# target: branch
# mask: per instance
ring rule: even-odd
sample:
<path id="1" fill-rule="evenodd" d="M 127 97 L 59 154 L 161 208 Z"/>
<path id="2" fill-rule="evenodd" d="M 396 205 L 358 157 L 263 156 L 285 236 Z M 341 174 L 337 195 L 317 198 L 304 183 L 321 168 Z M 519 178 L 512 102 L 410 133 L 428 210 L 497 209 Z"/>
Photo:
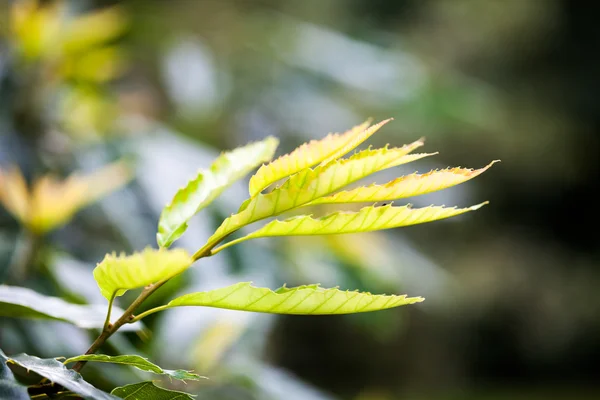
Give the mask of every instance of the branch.
<path id="1" fill-rule="evenodd" d="M 161 281 L 155 284 L 148 285 L 131 304 L 114 324 L 107 323 L 100 335 L 92 344 L 85 354 L 94 354 L 106 341 L 111 336 L 124 324 L 130 322 L 134 319 L 134 312 L 144 301 L 167 281 Z M 87 361 L 79 361 L 73 366 L 72 370 L 79 372 L 85 365 Z"/>

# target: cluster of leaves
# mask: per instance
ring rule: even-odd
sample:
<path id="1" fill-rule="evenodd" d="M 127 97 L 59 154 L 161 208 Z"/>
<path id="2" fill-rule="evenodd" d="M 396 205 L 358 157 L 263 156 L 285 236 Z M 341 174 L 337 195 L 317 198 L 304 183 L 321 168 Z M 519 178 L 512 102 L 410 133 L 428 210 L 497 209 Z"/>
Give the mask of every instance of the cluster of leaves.
<path id="1" fill-rule="evenodd" d="M 121 76 L 128 66 L 127 58 L 117 42 L 127 29 L 127 19 L 123 11 L 117 6 L 105 8 L 80 15 L 72 10 L 68 1 L 19 0 L 14 2 L 10 9 L 11 25 L 10 38 L 15 51 L 16 70 L 26 76 L 26 82 L 39 86 L 38 90 L 45 95 L 55 96 L 54 92 L 65 92 L 56 98 L 47 99 L 50 107 L 57 107 L 60 111 L 56 114 L 62 128 L 71 135 L 87 139 L 110 130 L 114 119 L 118 116 L 117 106 L 111 101 L 105 84 Z"/>
<path id="2" fill-rule="evenodd" d="M 250 239 L 271 236 L 322 235 L 372 231 L 407 226 L 447 218 L 477 209 L 485 203 L 466 208 L 452 208 L 433 206 L 415 209 L 409 206 L 369 205 L 356 212 L 337 212 L 317 218 L 302 214 L 281 220 L 276 219 L 249 233 L 224 243 L 231 235 L 253 223 L 306 207 L 322 204 L 365 203 L 387 202 L 443 189 L 466 181 L 484 172 L 492 164 L 477 170 L 454 168 L 404 176 L 382 185 L 376 184 L 343 191 L 345 187 L 374 173 L 432 155 L 412 152 L 424 144 L 422 140 L 400 147 L 368 148 L 343 158 L 386 124 L 387 120 L 371 126 L 368 121 L 342 134 L 331 134 L 321 140 L 312 141 L 271 162 L 279 141 L 271 137 L 220 155 L 208 169 L 201 169 L 196 176 L 177 192 L 160 216 L 157 235 L 158 249 L 149 248 L 129 256 L 109 254 L 95 267 L 94 276 L 102 294 L 109 304 L 105 319 L 102 311 L 88 307 L 85 323 L 77 319 L 74 304 L 60 305 L 61 299 L 48 298 L 21 288 L 0 286 L 1 315 L 42 317 L 72 322 L 87 328 L 102 328 L 101 333 L 85 355 L 71 358 L 62 363 L 54 359 L 43 360 L 24 354 L 8 357 L 1 354 L 4 363 L 21 366 L 45 378 L 40 383 L 29 388 L 29 393 L 51 394 L 72 393 L 91 399 L 124 398 L 189 398 L 189 394 L 167 391 L 148 381 L 117 388 L 109 395 L 86 383 L 78 373 L 88 361 L 131 365 L 140 369 L 178 379 L 201 379 L 198 375 L 182 370 L 172 371 L 163 369 L 141 357 L 133 355 L 113 356 L 94 354 L 113 333 L 122 328 L 139 326 L 139 321 L 148 315 L 173 307 L 198 306 L 278 314 L 345 314 L 380 310 L 421 302 L 424 298 L 401 295 L 381 295 L 308 285 L 291 288 L 283 287 L 276 290 L 255 287 L 249 282 L 241 282 L 225 288 L 186 294 L 135 316 L 135 311 L 149 296 L 171 278 L 184 272 L 197 260 L 211 256 L 230 246 Z M 249 182 L 249 197 L 234 214 L 225 219 L 203 246 L 192 255 L 181 249 L 168 248 L 184 234 L 192 217 L 208 205 L 229 186 L 260 166 Z M 111 315 L 115 298 L 136 288 L 144 288 L 136 299 L 113 322 Z M 19 386 L 8 369 L 4 367 L 0 390 L 15 390 L 26 395 L 27 391 Z M 65 364 L 76 362 L 72 369 L 66 369 Z M 47 307 L 49 301 L 57 307 Z"/>

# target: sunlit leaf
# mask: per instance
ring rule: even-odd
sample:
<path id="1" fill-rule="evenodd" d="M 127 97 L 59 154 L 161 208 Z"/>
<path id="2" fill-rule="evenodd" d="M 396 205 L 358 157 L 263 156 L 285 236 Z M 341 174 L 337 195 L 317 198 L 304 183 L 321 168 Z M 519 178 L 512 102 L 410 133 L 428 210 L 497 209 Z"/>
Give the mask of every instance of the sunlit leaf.
<path id="1" fill-rule="evenodd" d="M 32 231 L 38 233 L 45 233 L 65 223 L 72 218 L 77 211 L 102 197 L 121 186 L 131 179 L 132 175 L 127 165 L 123 162 L 116 162 L 88 175 L 73 174 L 65 180 L 59 180 L 49 175 L 44 176 L 33 183 L 31 190 L 27 189 L 25 182 L 20 172 L 14 168 L 4 172 L 0 172 L 0 200 L 9 212 Z"/>
<path id="2" fill-rule="evenodd" d="M 243 204 L 238 213 L 227 218 L 210 238 L 206 247 L 210 247 L 214 243 L 243 226 L 251 223 L 304 205 L 320 197 L 325 196 L 369 175 L 379 171 L 416 160 L 432 154 L 407 154 L 423 144 L 421 140 L 408 145 L 398 148 L 368 149 L 355 154 L 349 158 L 334 161 L 324 166 L 319 166 L 313 169 L 308 168 L 292 176 L 280 187 L 267 194 L 260 194 L 250 199 Z"/>
<path id="3" fill-rule="evenodd" d="M 61 24 L 61 6 L 59 2 L 47 3 L 40 7 L 39 1 L 31 0 L 25 0 L 23 1 L 13 2 L 11 9 L 11 22 L 12 34 L 17 44 L 17 47 L 23 57 L 30 60 L 45 56 L 52 53 L 55 48 L 56 44 L 60 42 Z"/>
<path id="4" fill-rule="evenodd" d="M 192 400 L 195 398 L 189 394 L 184 392 L 169 390 L 156 386 L 154 382 L 150 381 L 137 383 L 115 388 L 111 393 L 111 394 L 123 399 L 132 400 Z"/>
<path id="5" fill-rule="evenodd" d="M 423 301 L 422 297 L 415 297 L 409 298 L 404 295 L 376 295 L 354 291 L 342 291 L 336 288 L 326 289 L 316 285 L 308 285 L 291 288 L 283 287 L 273 291 L 267 288 L 259 288 L 252 286 L 250 282 L 243 282 L 225 288 L 204 292 L 191 293 L 175 299 L 168 303 L 166 307 L 189 306 L 200 306 L 266 313 L 308 315 L 344 314 L 374 311 L 391 308 Z"/>
<path id="6" fill-rule="evenodd" d="M 97 328 L 101 329 L 103 327 L 106 315 L 106 305 L 80 305 L 67 302 L 57 297 L 46 296 L 29 289 L 23 287 L 0 285 L 0 316 L 4 317 L 45 319 L 62 321 L 71 323 L 81 328 L 88 329 Z M 138 330 L 142 328 L 142 324 L 125 324 L 120 330 L 129 331 Z M 124 313 L 120 308 L 114 306 L 114 313 Z"/>
<path id="7" fill-rule="evenodd" d="M 124 33 L 127 26 L 126 14 L 118 7 L 108 7 L 97 11 L 78 16 L 67 23 L 62 38 L 63 51 L 70 53 L 81 52 L 108 43 Z"/>
<path id="8" fill-rule="evenodd" d="M 24 178 L 19 169 L 15 167 L 12 167 L 4 171 L 0 168 L 0 201 L 6 209 L 8 211 L 18 220 L 22 222 L 26 221 L 27 217 L 27 212 L 29 205 L 29 193 L 27 185 Z"/>
<path id="9" fill-rule="evenodd" d="M 483 203 L 472 207 L 464 208 L 432 206 L 414 209 L 409 206 L 393 207 L 392 204 L 378 207 L 373 206 L 365 207 L 357 212 L 338 212 L 316 219 L 306 215 L 298 216 L 283 220 L 274 220 L 263 227 L 252 233 L 228 243 L 214 250 L 213 254 L 236 243 L 254 238 L 273 236 L 320 235 L 364 232 L 401 227 L 424 223 L 451 217 L 475 210 L 488 203 Z"/>
<path id="10" fill-rule="evenodd" d="M 96 400 L 113 400 L 119 398 L 104 392 L 84 381 L 80 374 L 72 370 L 68 369 L 61 363 L 54 359 L 43 359 L 25 354 L 20 354 L 15 356 L 7 356 L 8 362 L 18 365 L 30 371 L 32 371 L 54 383 L 59 384 L 65 388 L 87 399 Z"/>
<path id="11" fill-rule="evenodd" d="M 331 134 L 320 140 L 314 140 L 300 146 L 290 153 L 282 156 L 270 163 L 262 166 L 250 180 L 249 187 L 250 196 L 253 197 L 270 185 L 279 180 L 302 170 L 320 163 L 324 164 L 340 157 L 352 150 L 372 135 L 390 120 L 388 119 L 370 127 L 370 121 L 367 121 L 360 125 L 356 126 L 343 134 Z"/>
<path id="12" fill-rule="evenodd" d="M 312 201 L 310 205 L 319 204 L 344 203 L 375 202 L 388 201 L 420 195 L 444 189 L 460 184 L 477 176 L 486 171 L 494 162 L 483 168 L 474 170 L 461 168 L 450 168 L 441 170 L 437 170 L 424 174 L 414 174 L 403 176 L 383 185 L 374 184 L 364 187 L 359 187 L 352 190 L 344 191 Z"/>
<path id="13" fill-rule="evenodd" d="M 173 378 L 181 380 L 199 380 L 203 377 L 185 370 L 173 370 L 163 369 L 157 365 L 152 363 L 147 359 L 138 355 L 126 355 L 112 356 L 97 354 L 87 354 L 69 358 L 63 362 L 66 364 L 79 361 L 85 361 L 100 362 L 126 365 L 133 366 L 141 370 L 155 373 L 156 374 L 167 375 Z"/>
<path id="14" fill-rule="evenodd" d="M 126 57 L 125 52 L 118 47 L 114 46 L 106 46 L 89 51 L 77 57 L 65 61 L 61 67 L 61 74 L 83 81 L 89 81 L 101 83 L 114 79 L 121 75 L 125 71 L 126 65 Z"/>
<path id="15" fill-rule="evenodd" d="M 114 254 L 106 255 L 102 262 L 94 269 L 93 274 L 102 294 L 105 298 L 110 299 L 113 295 L 120 296 L 128 290 L 144 286 L 168 279 L 182 272 L 191 265 L 192 260 L 185 250 L 181 249 L 168 250 L 147 248 L 143 251 L 129 256 L 122 255 L 118 256 Z"/>
<path id="16" fill-rule="evenodd" d="M 262 163 L 270 160 L 273 156 L 279 141 L 271 136 L 264 140 L 221 154 L 213 163 L 209 170 L 200 170 L 197 176 L 177 192 L 170 204 L 165 207 L 160 217 L 157 236 L 158 244 L 162 247 L 167 247 L 183 234 L 187 227 L 188 220 L 211 202 L 229 186 L 246 175 Z"/>
<path id="17" fill-rule="evenodd" d="M 12 372 L 6 364 L 7 358 L 0 348 L 0 399 L 23 400 L 29 400 L 30 398 L 26 387 L 16 381 Z"/>

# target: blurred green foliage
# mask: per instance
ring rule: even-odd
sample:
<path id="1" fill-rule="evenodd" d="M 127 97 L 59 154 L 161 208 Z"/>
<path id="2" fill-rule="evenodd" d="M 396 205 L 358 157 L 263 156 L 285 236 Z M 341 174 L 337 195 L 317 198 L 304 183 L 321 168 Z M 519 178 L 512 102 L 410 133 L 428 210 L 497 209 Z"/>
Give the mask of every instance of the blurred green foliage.
<path id="1" fill-rule="evenodd" d="M 242 244 L 163 287 L 149 308 L 183 293 L 251 279 L 262 286 L 293 285 L 314 282 L 376 292 L 410 292 L 428 298 L 423 308 L 348 317 L 275 318 L 218 311 L 179 314 L 178 310 L 148 318 L 154 341 L 127 332 L 114 338 L 112 352 L 145 354 L 164 367 L 194 368 L 212 379 L 185 387 L 205 399 L 256 399 L 537 398 L 594 398 L 598 396 L 596 357 L 600 354 L 598 251 L 591 196 L 597 187 L 599 113 L 597 100 L 600 32 L 593 3 L 547 0 L 364 1 L 360 0 L 256 1 L 145 1 L 75 0 L 59 2 L 5 1 L 0 8 L 0 161 L 3 167 L 17 163 L 29 183 L 49 172 L 64 177 L 74 171 L 91 171 L 127 155 L 136 161 L 135 178 L 129 186 L 78 213 L 72 222 L 31 245 L 20 233 L 16 220 L 0 210 L 0 278 L 9 276 L 8 266 L 23 246 L 36 249 L 23 284 L 46 294 L 87 302 L 101 302 L 90 271 L 106 252 L 139 249 L 153 242 L 158 214 L 173 192 L 219 151 L 270 135 L 282 137 L 282 150 L 369 118 L 396 117 L 395 126 L 373 144 L 407 142 L 425 135 L 428 149 L 440 149 L 442 164 L 421 163 L 419 171 L 461 164 L 477 168 L 498 157 L 504 162 L 484 180 L 413 201 L 417 204 L 473 204 L 474 199 L 493 199 L 492 205 L 473 218 L 390 233 Z M 25 351 L 43 356 L 74 355 L 84 352 L 92 337 L 66 324 L 3 319 L 0 328 L 0 346 L 9 354 Z M 192 252 L 244 198 L 242 185 L 233 187 L 195 225 L 181 245 Z M 137 372 L 90 367 L 94 384 L 105 389 L 138 380 Z"/>

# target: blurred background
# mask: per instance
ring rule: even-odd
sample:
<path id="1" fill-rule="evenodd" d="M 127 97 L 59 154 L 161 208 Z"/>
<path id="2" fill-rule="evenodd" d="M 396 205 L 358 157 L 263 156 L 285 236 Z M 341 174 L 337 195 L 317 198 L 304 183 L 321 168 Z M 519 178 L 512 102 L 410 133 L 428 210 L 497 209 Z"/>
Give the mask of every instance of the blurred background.
<path id="1" fill-rule="evenodd" d="M 599 3 L 562 0 L 136 0 L 4 1 L 0 4 L 0 168 L 19 167 L 28 182 L 47 174 L 64 177 L 75 171 L 89 172 L 124 158 L 133 172 L 128 184 L 81 211 L 61 227 L 30 240 L 12 214 L 0 208 L 0 281 L 25 286 L 75 302 L 104 303 L 90 272 L 108 251 L 132 252 L 154 244 L 158 215 L 173 193 L 220 152 L 272 134 L 281 139 L 279 155 L 308 140 L 343 131 L 367 119 L 396 118 L 370 141 L 371 145 L 401 145 L 426 136 L 425 151 L 441 154 L 376 176 L 378 183 L 406 173 L 450 166 L 482 167 L 494 159 L 503 160 L 480 177 L 461 186 L 409 200 L 416 205 L 440 204 L 466 206 L 490 199 L 491 205 L 457 219 L 369 234 L 250 241 L 205 260 L 156 294 L 148 308 L 186 292 L 216 288 L 244 280 L 272 288 L 311 283 L 382 293 L 404 293 L 427 298 L 422 304 L 368 314 L 333 317 L 284 317 L 209 309 L 173 309 L 144 320 L 152 335 L 118 334 L 105 351 L 142 354 L 166 368 L 193 368 L 211 379 L 184 387 L 202 399 L 342 399 L 365 400 L 418 399 L 591 399 L 600 397 L 600 257 L 593 199 L 599 185 L 600 53 Z M 7 354 L 26 352 L 45 357 L 77 355 L 86 350 L 94 334 L 59 322 L 28 321 L 0 319 L 0 345 Z M 246 182 L 239 182 L 193 220 L 187 234 L 175 244 L 193 252 L 247 196 Z M 85 375 L 103 390 L 140 380 L 136 372 L 108 365 L 90 366 Z M 16 260 L 25 266 L 25 273 L 14 273 Z"/>

